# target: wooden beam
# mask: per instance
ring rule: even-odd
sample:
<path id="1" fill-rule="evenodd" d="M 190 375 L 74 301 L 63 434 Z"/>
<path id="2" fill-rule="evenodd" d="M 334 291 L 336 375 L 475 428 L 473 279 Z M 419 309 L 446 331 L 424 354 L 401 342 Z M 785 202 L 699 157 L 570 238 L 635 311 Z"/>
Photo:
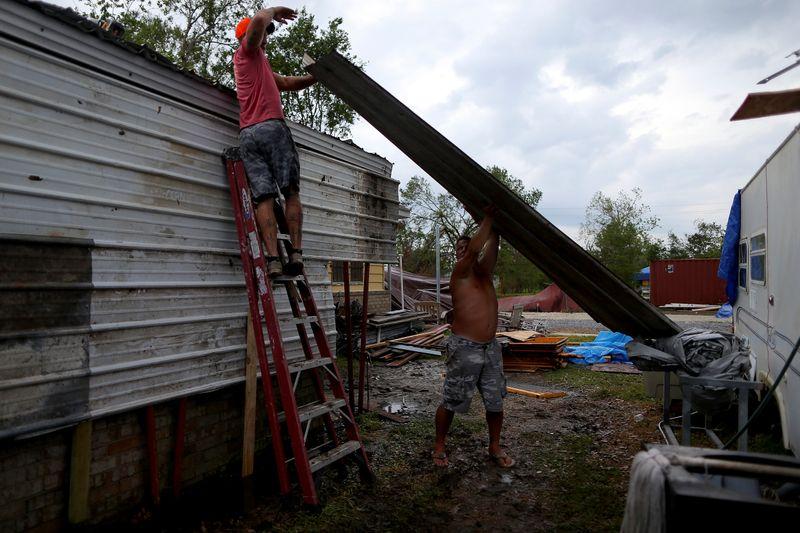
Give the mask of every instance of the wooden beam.
<path id="1" fill-rule="evenodd" d="M 539 392 L 523 389 L 512 387 L 507 387 L 507 391 L 510 393 L 518 394 L 539 399 L 547 399 L 563 397 L 567 395 L 567 393 L 562 391 L 554 392 Z"/>
<path id="2" fill-rule="evenodd" d="M 352 323 L 350 291 L 350 261 L 345 261 L 343 265 L 344 296 L 346 333 L 347 365 L 347 377 L 349 400 L 351 409 L 355 412 L 353 379 L 354 375 L 353 360 Z"/>
<path id="3" fill-rule="evenodd" d="M 183 456 L 185 440 L 185 429 L 187 397 L 181 397 L 178 402 L 178 407 L 175 437 L 174 457 L 173 464 L 173 495 L 176 499 L 180 497 L 182 480 L 183 466 Z"/>
<path id="4" fill-rule="evenodd" d="M 363 266 L 363 283 L 362 306 L 361 339 L 359 364 L 358 387 L 358 414 L 364 413 L 364 396 L 366 363 L 366 345 L 367 323 L 368 309 L 369 287 L 370 263 L 364 261 Z"/>
<path id="5" fill-rule="evenodd" d="M 71 450 L 69 487 L 68 518 L 69 524 L 78 524 L 86 521 L 89 517 L 88 501 L 90 481 L 91 450 L 92 432 L 92 420 L 87 420 L 77 425 L 73 430 Z"/>
<path id="6" fill-rule="evenodd" d="M 154 506 L 158 507 L 160 504 L 160 488 L 158 466 L 157 443 L 155 413 L 153 405 L 148 405 L 145 410 L 146 428 L 146 446 L 149 470 L 149 483 L 151 500 Z"/>
<path id="7" fill-rule="evenodd" d="M 257 356 L 255 336 L 253 326 L 252 316 L 248 312 L 247 327 L 247 342 L 245 362 L 245 390 L 244 421 L 242 457 L 242 479 L 253 475 L 254 469 L 256 415 L 257 383 Z"/>

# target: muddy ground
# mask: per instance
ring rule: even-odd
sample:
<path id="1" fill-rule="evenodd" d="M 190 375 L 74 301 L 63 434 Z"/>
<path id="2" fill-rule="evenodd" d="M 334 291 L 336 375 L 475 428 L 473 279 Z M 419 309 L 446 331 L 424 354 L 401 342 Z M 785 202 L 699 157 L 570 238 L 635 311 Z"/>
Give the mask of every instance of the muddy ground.
<path id="1" fill-rule="evenodd" d="M 507 531 L 617 531 L 622 518 L 631 459 L 643 444 L 660 439 L 655 427 L 660 413 L 656 403 L 645 396 L 641 376 L 598 373 L 575 367 L 540 374 L 509 374 L 509 384 L 568 392 L 564 398 L 544 400 L 509 394 L 505 403 L 506 421 L 501 442 L 518 463 L 512 469 L 500 469 L 487 459 L 486 448 L 488 443 L 483 408 L 478 396 L 467 415 L 457 416 L 449 438 L 450 468 L 434 468 L 430 456 L 433 433 L 433 414 L 438 403 L 445 368 L 441 359 L 418 360 L 398 369 L 374 366 L 371 377 L 373 401 L 398 411 L 406 422 L 400 424 L 369 413 L 361 418 L 362 434 L 368 448 L 377 481 L 363 486 L 354 467 L 343 481 L 332 472 L 323 477 L 321 492 L 324 504 L 320 511 L 303 511 L 297 504 L 267 497 L 243 515 L 198 522 L 188 529 L 207 531 L 399 531 L 412 529 L 426 531 L 502 530 Z"/>

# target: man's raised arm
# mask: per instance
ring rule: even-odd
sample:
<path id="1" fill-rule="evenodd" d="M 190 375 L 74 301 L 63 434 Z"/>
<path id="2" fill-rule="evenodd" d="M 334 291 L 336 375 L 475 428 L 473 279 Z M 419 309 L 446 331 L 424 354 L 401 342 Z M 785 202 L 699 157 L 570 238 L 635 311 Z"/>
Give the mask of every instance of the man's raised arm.
<path id="1" fill-rule="evenodd" d="M 306 88 L 312 85 L 316 82 L 315 78 L 311 75 L 297 76 L 285 76 L 274 74 L 274 78 L 279 91 L 298 91 Z"/>
<path id="2" fill-rule="evenodd" d="M 246 34 L 243 40 L 244 48 L 249 52 L 256 49 L 261 46 L 268 26 L 274 20 L 280 22 L 284 22 L 295 19 L 297 14 L 294 10 L 286 7 L 278 6 L 259 10 L 252 18 L 247 28 Z"/>
<path id="3" fill-rule="evenodd" d="M 491 275 L 494 270 L 497 260 L 499 248 L 499 239 L 497 233 L 492 230 L 490 235 L 486 242 L 482 255 L 479 256 L 477 264 L 478 269 L 482 274 Z"/>

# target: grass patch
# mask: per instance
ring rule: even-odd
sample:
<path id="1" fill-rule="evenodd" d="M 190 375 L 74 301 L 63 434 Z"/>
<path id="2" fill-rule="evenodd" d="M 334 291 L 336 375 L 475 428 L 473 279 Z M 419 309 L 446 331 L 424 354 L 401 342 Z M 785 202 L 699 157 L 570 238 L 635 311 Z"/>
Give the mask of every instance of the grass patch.
<path id="1" fill-rule="evenodd" d="M 335 478 L 334 472 L 326 472 L 322 481 L 323 507 L 316 512 L 302 511 L 279 518 L 276 522 L 259 524 L 261 529 L 291 532 L 322 531 L 403 531 L 411 529 L 429 530 L 433 524 L 445 524 L 448 518 L 445 502 L 448 496 L 446 484 L 440 483 L 439 472 L 427 467 L 430 460 L 428 455 L 434 432 L 432 419 L 419 417 L 400 425 L 382 420 L 372 413 L 361 416 L 359 420 L 366 439 L 379 443 L 371 464 L 377 479 L 372 485 L 362 485 L 355 468 L 351 468 L 347 478 L 344 482 Z M 455 432 L 463 434 L 473 429 L 470 424 L 461 423 L 452 425 Z"/>
<path id="2" fill-rule="evenodd" d="M 652 401 L 650 397 L 646 394 L 642 375 L 635 375 L 593 372 L 586 368 L 571 365 L 567 367 L 544 374 L 544 380 L 554 385 L 570 387 L 587 391 L 590 397 L 598 399 L 618 398 L 623 400 L 639 402 Z"/>
<path id="3" fill-rule="evenodd" d="M 571 334 L 567 336 L 567 342 L 574 343 L 578 343 L 591 342 L 596 338 L 596 334 Z"/>
<path id="4" fill-rule="evenodd" d="M 592 452 L 601 446 L 592 435 L 569 434 L 558 437 L 543 433 L 529 433 L 525 436 L 540 444 L 534 448 L 536 463 L 549 470 L 550 481 L 541 494 L 542 508 L 553 525 L 555 531 L 618 531 L 624 513 L 625 495 L 625 475 L 618 467 L 606 465 L 592 456 Z"/>

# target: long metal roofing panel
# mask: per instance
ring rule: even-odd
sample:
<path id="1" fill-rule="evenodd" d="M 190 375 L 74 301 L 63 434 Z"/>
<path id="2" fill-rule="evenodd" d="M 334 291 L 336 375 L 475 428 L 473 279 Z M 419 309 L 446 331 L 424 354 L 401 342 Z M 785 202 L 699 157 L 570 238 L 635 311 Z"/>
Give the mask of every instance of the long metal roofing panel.
<path id="1" fill-rule="evenodd" d="M 489 204 L 496 204 L 500 209 L 496 217 L 496 226 L 500 234 L 549 276 L 591 316 L 611 329 L 635 336 L 656 337 L 674 335 L 680 328 L 656 308 L 644 300 L 625 283 L 458 148 L 340 54 L 333 52 L 306 67 L 316 78 L 347 103 L 474 213 L 481 212 Z"/>

